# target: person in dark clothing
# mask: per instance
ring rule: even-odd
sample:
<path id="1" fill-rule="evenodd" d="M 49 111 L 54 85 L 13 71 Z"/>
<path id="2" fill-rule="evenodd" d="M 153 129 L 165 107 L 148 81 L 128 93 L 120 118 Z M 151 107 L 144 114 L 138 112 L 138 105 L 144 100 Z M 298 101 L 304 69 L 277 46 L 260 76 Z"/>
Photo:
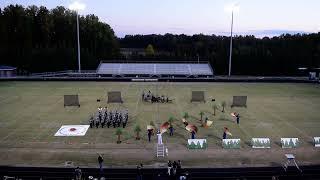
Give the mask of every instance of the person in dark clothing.
<path id="1" fill-rule="evenodd" d="M 150 143 L 151 141 L 152 132 L 153 130 L 152 129 L 148 129 L 148 139 Z"/>
<path id="2" fill-rule="evenodd" d="M 99 118 L 99 122 L 102 123 L 102 113 L 100 111 L 98 116 Z"/>
<path id="3" fill-rule="evenodd" d="M 161 99 L 161 103 L 164 103 L 165 102 L 165 98 L 163 94 L 160 99 Z"/>
<path id="4" fill-rule="evenodd" d="M 237 112 L 236 118 L 237 124 L 239 124 L 240 118 L 239 112 L 238 114 Z"/>
<path id="5" fill-rule="evenodd" d="M 195 132 L 193 130 L 191 133 L 191 139 L 195 139 Z"/>
<path id="6" fill-rule="evenodd" d="M 126 111 L 124 115 L 123 126 L 124 129 L 126 125 L 127 125 L 128 119 L 128 112 Z"/>
<path id="7" fill-rule="evenodd" d="M 173 176 L 176 176 L 177 168 L 178 163 L 175 161 L 174 161 L 172 165 L 173 169 L 172 168 L 173 172 L 172 170 L 173 173 Z"/>
<path id="8" fill-rule="evenodd" d="M 110 117 L 108 117 L 107 122 L 107 127 L 109 128 L 111 126 L 111 122 Z"/>
<path id="9" fill-rule="evenodd" d="M 125 115 L 125 119 L 127 122 L 128 118 L 128 112 L 126 112 Z"/>
<path id="10" fill-rule="evenodd" d="M 170 177 L 172 174 L 172 163 L 169 159 L 168 164 L 168 172 L 167 172 Z"/>
<path id="11" fill-rule="evenodd" d="M 112 124 L 115 129 L 116 125 L 116 120 L 114 115 L 113 114 L 112 123 Z"/>
<path id="12" fill-rule="evenodd" d="M 96 128 L 98 128 L 100 123 L 99 118 L 96 118 L 95 124 L 96 126 Z"/>
<path id="13" fill-rule="evenodd" d="M 82 178 L 81 179 L 82 173 L 82 172 L 80 168 L 78 166 L 75 170 L 75 179 L 77 180 L 81 180 Z"/>
<path id="14" fill-rule="evenodd" d="M 120 127 L 121 123 L 120 119 L 119 118 L 118 116 L 117 123 L 117 127 Z"/>
<path id="15" fill-rule="evenodd" d="M 174 129 L 172 125 L 169 127 L 169 135 L 172 136 L 173 136 L 173 133 Z"/>
<path id="16" fill-rule="evenodd" d="M 205 118 L 204 126 L 207 127 L 207 125 L 208 117 Z"/>
<path id="17" fill-rule="evenodd" d="M 143 90 L 142 96 L 142 100 L 146 99 L 145 98 L 145 94 Z"/>
<path id="18" fill-rule="evenodd" d="M 187 125 L 188 127 L 188 122 L 186 121 L 184 122 L 183 122 L 186 128 Z"/>
<path id="19" fill-rule="evenodd" d="M 91 129 L 94 125 L 94 121 L 92 115 L 89 120 L 90 127 Z"/>
<path id="20" fill-rule="evenodd" d="M 224 130 L 223 135 L 223 139 L 226 139 L 227 134 L 226 133 Z"/>
<path id="21" fill-rule="evenodd" d="M 101 154 L 99 154 L 98 159 L 99 166 L 100 172 L 103 172 L 103 158 Z"/>
<path id="22" fill-rule="evenodd" d="M 181 170 L 181 162 L 182 161 L 178 160 L 177 165 L 177 173 L 179 177 L 181 173 L 182 168 Z"/>
<path id="23" fill-rule="evenodd" d="M 104 114 L 106 118 L 108 114 L 108 109 L 106 105 L 105 107 L 104 110 Z"/>
<path id="24" fill-rule="evenodd" d="M 143 166 L 143 164 L 139 164 L 141 165 L 137 165 L 137 180 L 142 180 L 143 174 L 142 170 Z"/>
<path id="25" fill-rule="evenodd" d="M 106 123 L 108 120 L 108 113 L 106 111 L 103 116 L 103 121 Z"/>
<path id="26" fill-rule="evenodd" d="M 127 119 L 125 118 L 122 123 L 123 124 L 123 128 L 125 128 L 127 124 Z"/>
<path id="27" fill-rule="evenodd" d="M 224 139 L 228 138 L 227 137 L 227 132 L 230 130 L 226 127 L 224 127 L 223 138 Z"/>
<path id="28" fill-rule="evenodd" d="M 105 122 L 104 118 L 101 123 L 101 127 L 104 128 Z"/>

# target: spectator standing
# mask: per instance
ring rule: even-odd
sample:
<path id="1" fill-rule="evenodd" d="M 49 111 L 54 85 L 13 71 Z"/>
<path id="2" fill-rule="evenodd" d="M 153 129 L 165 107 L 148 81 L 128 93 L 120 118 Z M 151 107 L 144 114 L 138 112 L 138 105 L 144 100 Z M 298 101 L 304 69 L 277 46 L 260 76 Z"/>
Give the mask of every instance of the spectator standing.
<path id="1" fill-rule="evenodd" d="M 78 166 L 75 170 L 75 174 L 76 180 L 81 180 L 82 172 L 80 168 Z"/>
<path id="2" fill-rule="evenodd" d="M 103 161 L 104 161 L 102 156 L 100 153 L 98 157 L 99 168 L 101 173 L 103 172 Z"/>
<path id="3" fill-rule="evenodd" d="M 168 175 L 171 176 L 172 172 L 171 174 L 172 168 L 172 163 L 169 159 L 168 164 Z"/>
<path id="4" fill-rule="evenodd" d="M 181 172 L 182 168 L 181 170 L 181 162 L 182 161 L 178 160 L 177 165 L 177 173 L 180 177 Z"/>
<path id="5" fill-rule="evenodd" d="M 172 165 L 173 169 L 173 176 L 176 176 L 177 168 L 178 164 L 175 160 Z"/>
<path id="6" fill-rule="evenodd" d="M 142 171 L 143 165 L 142 163 L 139 165 L 137 165 L 137 180 L 142 180 L 143 175 Z"/>

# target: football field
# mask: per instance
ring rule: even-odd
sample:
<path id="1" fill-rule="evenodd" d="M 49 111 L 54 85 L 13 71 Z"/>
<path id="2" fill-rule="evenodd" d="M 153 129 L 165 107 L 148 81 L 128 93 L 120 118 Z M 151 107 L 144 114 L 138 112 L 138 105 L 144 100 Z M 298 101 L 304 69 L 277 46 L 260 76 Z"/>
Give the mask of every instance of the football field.
<path id="1" fill-rule="evenodd" d="M 0 165 L 6 165 L 63 166 L 65 161 L 72 161 L 75 165 L 88 166 L 97 166 L 97 153 L 104 154 L 106 166 L 130 166 L 142 162 L 146 165 L 155 166 L 162 165 L 168 160 L 182 160 L 185 166 L 217 167 L 226 166 L 262 166 L 278 165 L 285 160 L 284 153 L 295 153 L 298 162 L 302 164 L 320 164 L 320 148 L 315 148 L 313 144 L 313 137 L 320 137 L 320 88 L 319 84 L 281 83 L 195 83 L 153 82 L 59 82 L 0 82 Z M 93 128 L 88 130 L 85 136 L 77 137 L 59 137 L 53 136 L 62 125 L 83 125 L 88 124 L 89 116 L 96 111 L 99 106 L 106 107 L 110 109 L 128 109 L 129 115 L 128 124 L 121 137 L 122 143 L 117 145 L 116 128 Z M 151 144 L 147 140 L 147 133 L 146 126 L 152 121 L 157 125 L 166 122 L 171 115 L 175 118 L 173 125 L 175 129 L 174 136 L 170 137 L 167 132 L 163 136 L 163 142 L 170 152 L 166 158 L 156 158 L 156 139 L 154 135 Z M 189 114 L 188 122 L 199 127 L 195 138 L 206 139 L 209 147 L 205 150 L 188 150 L 186 146 L 190 133 L 185 128 L 181 120 L 184 112 Z M 241 138 L 241 149 L 222 149 L 221 142 L 224 127 L 228 127 L 232 134 L 232 138 Z M 168 104 L 143 102 L 141 98 L 142 91 L 150 91 L 155 94 L 167 96 L 174 101 Z M 271 149 L 252 149 L 250 142 L 253 137 L 268 137 L 271 141 Z M 281 149 L 280 137 L 297 137 L 300 141 L 300 147 L 293 149 Z M 81 107 L 64 107 L 63 95 L 78 94 Z M 121 91 L 124 104 L 115 103 L 107 104 L 107 91 Z M 232 97 L 238 95 L 248 96 L 247 108 L 231 107 Z M 192 91 L 205 91 L 206 103 L 190 103 Z M 214 123 L 210 128 L 200 127 L 200 111 Z M 137 124 L 141 126 L 141 140 L 136 140 L 134 128 Z M 240 112 L 240 125 L 236 124 L 230 112 Z M 227 104 L 225 112 L 221 112 L 221 104 L 224 100 Z M 213 116 L 213 103 L 220 107 Z M 102 99 L 98 103 L 97 99 Z M 210 101 L 215 98 L 215 102 Z"/>

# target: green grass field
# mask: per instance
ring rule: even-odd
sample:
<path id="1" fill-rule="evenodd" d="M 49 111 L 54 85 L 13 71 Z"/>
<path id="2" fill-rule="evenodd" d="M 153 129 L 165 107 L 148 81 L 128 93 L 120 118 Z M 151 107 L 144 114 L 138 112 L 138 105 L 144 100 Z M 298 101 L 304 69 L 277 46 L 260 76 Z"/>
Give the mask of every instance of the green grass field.
<path id="1" fill-rule="evenodd" d="M 314 136 L 320 136 L 320 86 L 316 84 L 262 83 L 178 83 L 88 82 L 0 82 L 0 164 L 13 165 L 39 165 L 62 166 L 63 162 L 69 160 L 84 166 L 96 166 L 96 152 L 104 154 L 107 165 L 133 165 L 139 162 L 143 162 L 150 165 L 161 163 L 168 159 L 184 159 L 185 165 L 194 166 L 211 166 L 272 165 L 281 163 L 284 152 L 290 152 L 296 154 L 301 163 L 311 164 L 320 163 L 320 150 L 313 147 L 312 140 Z M 122 136 L 122 144 L 116 144 L 117 137 L 113 128 L 95 129 L 89 129 L 86 135 L 82 137 L 55 137 L 54 135 L 61 125 L 78 124 L 88 124 L 89 115 L 96 111 L 98 106 L 107 106 L 111 109 L 124 108 L 129 109 L 129 123 Z M 151 121 L 162 123 L 168 120 L 169 116 L 174 116 L 176 120 L 173 124 L 176 130 L 173 138 L 164 133 L 163 140 L 169 151 L 169 156 L 161 159 L 155 158 L 155 146 L 156 140 L 153 136 L 153 143 L 147 143 L 146 125 Z M 203 151 L 199 150 L 193 151 L 187 150 L 186 143 L 190 135 L 184 128 L 181 119 L 184 112 L 188 112 L 190 116 L 189 122 L 198 126 L 197 138 L 207 138 L 209 148 Z M 221 142 L 223 127 L 228 127 L 235 138 L 241 138 L 241 150 L 226 150 L 221 148 Z M 141 94 L 143 90 L 150 90 L 174 99 L 172 104 L 153 104 L 141 101 Z M 250 140 L 254 137 L 269 137 L 271 141 L 271 149 L 255 150 L 251 149 Z M 299 137 L 301 144 L 298 149 L 280 149 L 280 137 Z M 64 94 L 79 94 L 81 107 L 63 107 L 63 98 Z M 112 90 L 121 91 L 124 104 L 106 104 L 106 93 Z M 230 108 L 233 95 L 248 95 L 248 108 Z M 207 103 L 190 103 L 192 90 L 202 90 L 206 92 Z M 215 117 L 213 113 L 211 98 L 215 98 L 217 106 L 223 101 L 228 102 L 225 114 L 218 110 Z M 200 111 L 206 112 L 204 116 L 213 121 L 213 126 L 207 129 L 200 127 L 199 118 Z M 142 127 L 142 140 L 136 141 L 133 129 L 137 123 Z M 235 124 L 230 114 L 235 111 L 241 114 L 240 125 Z M 97 103 L 96 99 L 102 99 L 101 103 Z"/>

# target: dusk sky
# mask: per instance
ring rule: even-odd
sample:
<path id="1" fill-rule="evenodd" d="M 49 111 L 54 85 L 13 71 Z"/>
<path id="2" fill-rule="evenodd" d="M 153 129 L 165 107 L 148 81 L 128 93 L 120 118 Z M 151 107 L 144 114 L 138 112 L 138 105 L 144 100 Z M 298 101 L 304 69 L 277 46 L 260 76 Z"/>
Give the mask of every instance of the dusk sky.
<path id="1" fill-rule="evenodd" d="M 231 19 L 231 13 L 226 12 L 225 7 L 229 4 L 237 2 L 241 10 L 234 15 L 234 33 L 240 35 L 254 35 L 258 37 L 279 35 L 283 33 L 311 33 L 320 31 L 320 0 L 240 0 L 236 1 L 232 0 L 78 0 L 86 5 L 85 10 L 81 11 L 80 14 L 94 14 L 98 16 L 100 20 L 109 24 L 113 29 L 118 37 L 122 37 L 127 34 L 163 34 L 167 33 L 180 34 L 184 33 L 189 35 L 202 33 L 204 34 L 229 35 Z M 45 6 L 50 9 L 59 6 L 63 6 L 68 7 L 74 0 L 1 0 L 0 5 L 2 8 L 10 4 L 20 4 L 26 6 L 30 5 Z"/>

